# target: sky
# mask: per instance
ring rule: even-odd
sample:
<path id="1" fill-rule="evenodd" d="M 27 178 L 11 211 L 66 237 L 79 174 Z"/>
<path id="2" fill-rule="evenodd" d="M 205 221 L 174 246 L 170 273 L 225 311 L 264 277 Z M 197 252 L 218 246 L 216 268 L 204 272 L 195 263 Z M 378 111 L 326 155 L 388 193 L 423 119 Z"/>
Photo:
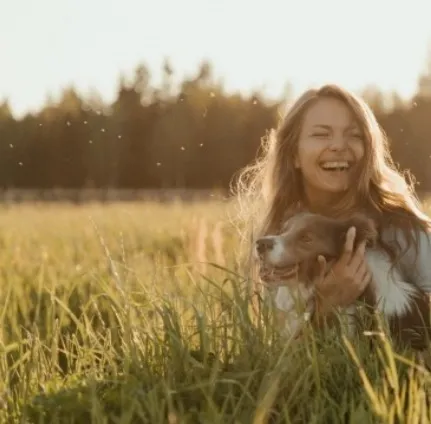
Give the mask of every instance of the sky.
<path id="1" fill-rule="evenodd" d="M 327 82 L 336 82 L 356 91 L 372 83 L 386 91 L 395 90 L 404 98 L 414 93 L 419 73 L 425 71 L 431 43 L 431 0 L 388 1 L 384 0 L 300 0 L 47 0 L 0 0 L 0 101 L 7 99 L 16 116 L 40 109 L 49 94 L 56 99 L 63 88 L 71 84 L 84 96 L 94 89 L 109 103 L 115 98 L 120 74 L 130 75 L 141 62 L 150 68 L 153 84 L 158 84 L 163 60 L 169 57 L 177 79 L 195 73 L 200 62 L 205 59 L 213 63 L 215 76 L 222 79 L 227 90 L 247 93 L 254 89 L 261 89 L 268 97 L 281 98 L 287 83 L 292 84 L 295 96 L 308 87 Z"/>

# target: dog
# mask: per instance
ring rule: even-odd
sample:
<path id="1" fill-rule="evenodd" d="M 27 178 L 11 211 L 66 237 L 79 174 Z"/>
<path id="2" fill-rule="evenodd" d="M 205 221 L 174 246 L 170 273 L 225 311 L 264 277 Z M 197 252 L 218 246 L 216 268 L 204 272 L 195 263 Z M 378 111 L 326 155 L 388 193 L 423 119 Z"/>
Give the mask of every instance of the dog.
<path id="1" fill-rule="evenodd" d="M 373 220 L 360 212 L 348 219 L 335 219 L 308 212 L 304 212 L 294 216 L 287 221 L 279 235 L 269 235 L 258 239 L 255 244 L 255 249 L 261 268 L 270 280 L 272 271 L 280 280 L 271 282 L 276 285 L 283 285 L 293 288 L 298 288 L 309 297 L 313 297 L 315 285 L 321 271 L 317 258 L 322 255 L 330 266 L 342 255 L 348 229 L 352 226 L 356 228 L 354 250 L 365 240 L 367 247 L 365 255 L 369 269 L 372 275 L 372 280 L 358 300 L 362 301 L 375 312 L 380 313 L 387 323 L 391 336 L 404 346 L 409 346 L 416 350 L 424 350 L 428 345 L 428 341 L 431 336 L 430 313 L 430 297 L 413 284 L 406 282 L 400 272 L 393 266 L 387 254 L 379 249 L 375 249 L 378 237 L 378 232 Z M 355 315 L 358 303 L 346 307 L 346 311 L 350 316 Z M 354 320 L 349 320 L 349 334 L 354 330 Z"/>

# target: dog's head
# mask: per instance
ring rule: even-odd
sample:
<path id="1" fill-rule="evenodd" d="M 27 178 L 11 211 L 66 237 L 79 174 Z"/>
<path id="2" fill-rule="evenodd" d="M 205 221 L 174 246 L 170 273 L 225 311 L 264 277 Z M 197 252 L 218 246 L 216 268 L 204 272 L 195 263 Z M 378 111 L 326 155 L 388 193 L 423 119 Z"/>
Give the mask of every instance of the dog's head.
<path id="1" fill-rule="evenodd" d="M 377 230 L 373 221 L 363 214 L 357 214 L 347 219 L 334 219 L 311 213 L 300 213 L 289 219 L 284 226 L 281 235 L 271 235 L 258 239 L 255 246 L 257 255 L 262 266 L 266 269 L 286 270 L 289 276 L 289 270 L 297 269 L 300 277 L 309 279 L 315 271 L 318 256 L 322 255 L 329 261 L 338 258 L 343 252 L 348 230 L 352 227 L 356 227 L 356 234 L 354 244 L 355 250 L 361 242 L 366 241 L 368 246 L 373 246 L 377 240 Z"/>

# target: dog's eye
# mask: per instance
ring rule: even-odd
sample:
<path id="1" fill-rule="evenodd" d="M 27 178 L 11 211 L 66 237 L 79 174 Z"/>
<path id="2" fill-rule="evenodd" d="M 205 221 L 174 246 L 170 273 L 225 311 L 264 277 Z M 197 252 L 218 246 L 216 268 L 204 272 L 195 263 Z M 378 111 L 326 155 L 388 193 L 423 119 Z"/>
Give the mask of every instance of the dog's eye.
<path id="1" fill-rule="evenodd" d="M 309 233 L 305 233 L 303 234 L 302 234 L 300 238 L 301 242 L 306 243 L 310 243 L 312 242 L 312 238 Z"/>

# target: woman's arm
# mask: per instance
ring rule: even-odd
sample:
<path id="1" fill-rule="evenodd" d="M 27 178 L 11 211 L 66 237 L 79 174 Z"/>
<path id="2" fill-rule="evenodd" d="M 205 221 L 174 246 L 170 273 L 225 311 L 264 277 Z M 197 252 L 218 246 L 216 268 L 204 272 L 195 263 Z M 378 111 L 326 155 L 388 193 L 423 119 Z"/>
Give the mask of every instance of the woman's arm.
<path id="1" fill-rule="evenodd" d="M 416 246 L 412 245 L 407 248 L 407 242 L 403 232 L 399 229 L 395 229 L 391 228 L 384 231 L 382 235 L 384 240 L 391 244 L 395 242 L 397 243 L 403 252 L 400 256 L 398 265 L 405 276 L 406 280 L 416 285 L 427 293 L 431 293 L 431 234 L 427 232 L 423 231 L 418 232 L 418 237 L 416 241 Z"/>
<path id="2" fill-rule="evenodd" d="M 415 267 L 416 271 L 414 278 L 414 280 L 419 287 L 427 293 L 431 293 L 431 234 L 423 231 L 419 233 L 418 242 L 418 248 Z"/>
<path id="3" fill-rule="evenodd" d="M 321 296 L 316 295 L 314 298 L 313 307 L 310 321 L 313 327 L 317 329 L 322 329 L 326 326 L 332 326 L 334 322 L 335 315 L 334 314 L 333 308 L 329 307 Z"/>

